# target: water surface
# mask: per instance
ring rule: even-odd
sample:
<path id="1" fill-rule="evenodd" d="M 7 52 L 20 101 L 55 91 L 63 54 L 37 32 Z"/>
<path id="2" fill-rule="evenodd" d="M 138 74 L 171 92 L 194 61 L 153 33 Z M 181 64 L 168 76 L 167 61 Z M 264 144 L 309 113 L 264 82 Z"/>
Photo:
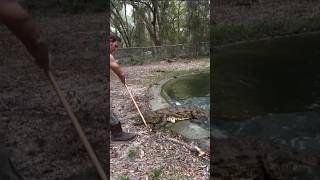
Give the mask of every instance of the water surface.
<path id="1" fill-rule="evenodd" d="M 209 115 L 209 111 L 210 107 L 209 105 L 210 87 L 210 77 L 209 72 L 205 72 L 197 74 L 191 74 L 175 78 L 169 81 L 162 86 L 161 94 L 167 101 L 167 102 L 173 106 L 180 106 L 184 105 L 197 106 L 207 110 Z M 170 127 L 172 130 L 182 135 L 187 139 L 191 141 L 197 142 L 200 147 L 208 148 L 210 139 L 210 126 L 208 122 L 200 124 L 196 124 L 189 121 L 182 121 L 174 124 Z"/>
<path id="2" fill-rule="evenodd" d="M 161 94 L 167 101 L 168 102 L 173 105 L 193 105 L 201 107 L 207 110 L 209 110 L 210 84 L 210 77 L 209 72 L 202 72 L 204 73 L 192 74 L 191 74 L 175 78 L 169 81 L 165 84 L 163 85 L 162 89 Z"/>
<path id="3" fill-rule="evenodd" d="M 236 136 L 266 138 L 304 150 L 320 150 L 320 132 L 318 128 L 320 124 L 319 112 L 320 108 L 320 33 L 311 33 L 304 35 L 259 41 L 234 45 L 215 49 L 214 54 L 214 75 L 213 79 L 214 85 L 213 93 L 215 109 L 214 110 L 214 127 L 222 131 L 228 136 Z"/>

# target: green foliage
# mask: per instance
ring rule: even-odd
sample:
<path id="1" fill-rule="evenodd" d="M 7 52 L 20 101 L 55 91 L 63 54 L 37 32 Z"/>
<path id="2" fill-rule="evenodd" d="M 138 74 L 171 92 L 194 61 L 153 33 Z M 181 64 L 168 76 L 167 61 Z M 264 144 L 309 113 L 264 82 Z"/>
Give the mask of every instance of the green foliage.
<path id="1" fill-rule="evenodd" d="M 127 176 L 119 176 L 118 175 L 117 180 L 129 180 L 131 179 Z"/>
<path id="2" fill-rule="evenodd" d="M 130 38 L 127 41 L 131 41 L 130 45 L 139 47 L 146 46 L 171 44 L 192 43 L 190 37 L 194 37 L 194 41 L 208 41 L 209 33 L 208 35 L 209 30 L 208 26 L 209 22 L 209 1 L 192 1 L 192 11 L 186 6 L 191 1 L 171 0 L 164 1 L 156 0 L 132 1 L 122 1 L 112 0 L 113 6 L 119 11 L 124 11 L 123 4 L 124 2 L 133 7 L 133 13 L 132 18 L 134 26 L 120 26 L 119 21 L 126 22 L 124 15 L 123 14 L 120 18 L 115 11 L 112 12 L 113 16 L 117 17 L 112 20 L 111 25 L 115 28 L 117 32 L 127 32 L 123 34 L 130 37 L 122 37 L 122 39 Z M 192 19 L 190 15 L 190 14 L 192 14 Z"/>
<path id="3" fill-rule="evenodd" d="M 137 156 L 137 152 L 135 150 L 131 149 L 129 149 L 127 153 L 127 157 L 129 161 L 131 161 L 135 160 Z"/>
<path id="4" fill-rule="evenodd" d="M 147 46 L 147 42 L 148 40 L 146 34 L 147 33 L 145 27 L 145 26 L 142 20 L 140 20 L 138 14 L 141 13 L 142 10 L 140 9 L 135 9 L 135 11 L 133 13 L 135 20 L 135 26 L 133 34 L 133 40 L 134 46 L 139 47 Z"/>
<path id="5" fill-rule="evenodd" d="M 200 42 L 204 42 L 209 40 L 209 25 L 208 27 L 209 21 L 208 15 L 209 9 L 209 1 L 187 1 L 188 13 L 187 17 L 188 17 L 187 25 L 188 31 L 187 37 L 188 36 L 190 37 L 188 41 L 192 46 L 193 52 L 192 56 L 194 57 L 198 57 Z"/>
<path id="6" fill-rule="evenodd" d="M 162 174 L 162 169 L 161 168 L 159 169 L 154 169 L 149 176 L 149 179 L 152 180 L 160 180 L 161 172 Z"/>

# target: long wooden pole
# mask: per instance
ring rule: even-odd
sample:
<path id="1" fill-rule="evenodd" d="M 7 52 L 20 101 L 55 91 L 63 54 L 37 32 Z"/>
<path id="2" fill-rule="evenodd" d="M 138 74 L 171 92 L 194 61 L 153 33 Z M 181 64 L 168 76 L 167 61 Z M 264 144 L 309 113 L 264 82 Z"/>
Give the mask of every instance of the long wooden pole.
<path id="1" fill-rule="evenodd" d="M 91 160 L 95 166 L 97 171 L 100 176 L 101 179 L 104 180 L 108 180 L 106 174 L 103 169 L 95 154 L 80 125 L 78 121 L 69 104 L 64 97 L 54 77 L 50 71 L 47 71 L 46 73 L 49 78 L 50 81 L 54 88 L 62 103 L 64 107 L 71 119 L 73 124 L 76 129 L 81 140 L 90 156 Z"/>
<path id="2" fill-rule="evenodd" d="M 139 114 L 141 117 L 146 127 L 148 128 L 148 126 L 144 118 L 144 117 L 141 112 L 135 100 L 134 99 L 132 94 L 128 88 L 127 84 L 125 82 L 124 84 L 125 86 L 127 91 L 129 94 L 135 105 L 135 106 L 137 109 L 139 113 Z M 113 74 L 117 76 L 113 71 L 112 72 Z"/>
<path id="3" fill-rule="evenodd" d="M 125 84 L 124 84 L 127 90 L 130 95 L 130 96 L 134 103 L 143 121 L 146 127 L 148 127 L 143 115 L 142 114 L 135 100 L 134 99 L 132 94 L 129 90 L 127 85 Z"/>

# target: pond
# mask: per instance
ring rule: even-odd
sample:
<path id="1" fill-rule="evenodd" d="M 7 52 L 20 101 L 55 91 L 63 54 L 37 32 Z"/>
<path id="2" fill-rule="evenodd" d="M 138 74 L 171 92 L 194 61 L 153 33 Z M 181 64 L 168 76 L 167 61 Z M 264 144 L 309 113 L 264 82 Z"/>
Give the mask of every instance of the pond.
<path id="1" fill-rule="evenodd" d="M 213 126 L 223 132 L 226 137 L 253 137 L 271 139 L 277 142 L 288 145 L 297 149 L 315 152 L 320 150 L 320 132 L 318 128 L 320 124 L 320 45 L 320 33 L 311 33 L 307 34 L 231 45 L 214 49 L 214 86 L 213 93 L 215 108 Z"/>
<path id="2" fill-rule="evenodd" d="M 204 73 L 190 74 L 179 77 L 173 79 L 164 84 L 162 88 L 161 95 L 166 99 L 169 104 L 174 105 L 195 105 L 203 108 L 209 111 L 210 105 L 209 99 L 210 95 L 210 76 L 209 72 L 202 72 Z"/>
<path id="3" fill-rule="evenodd" d="M 203 73 L 190 74 L 174 78 L 165 83 L 162 87 L 161 94 L 171 106 L 185 106 L 183 105 L 192 106 L 197 106 L 202 108 L 209 113 L 210 105 L 210 77 L 209 72 L 201 72 Z M 210 127 L 209 123 L 196 124 L 189 121 L 182 121 L 174 124 L 170 129 L 180 134 L 190 140 L 198 143 L 199 146 L 207 148 L 209 147 L 210 135 Z"/>

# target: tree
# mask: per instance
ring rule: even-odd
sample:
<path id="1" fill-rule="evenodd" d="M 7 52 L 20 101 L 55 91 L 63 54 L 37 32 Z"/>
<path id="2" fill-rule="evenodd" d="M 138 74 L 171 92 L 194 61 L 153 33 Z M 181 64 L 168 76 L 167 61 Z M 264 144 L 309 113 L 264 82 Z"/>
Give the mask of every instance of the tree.
<path id="1" fill-rule="evenodd" d="M 141 10 L 140 8 L 136 9 L 133 9 L 133 16 L 134 24 L 135 28 L 133 34 L 133 40 L 134 46 L 147 46 L 152 44 L 148 44 L 148 37 L 146 36 L 146 32 L 145 23 L 141 19 L 139 15 L 139 14 Z"/>
<path id="2" fill-rule="evenodd" d="M 191 1 L 187 1 L 188 13 L 188 17 L 189 21 L 187 22 L 187 26 L 188 32 L 187 32 L 189 39 L 189 41 L 192 45 L 192 49 L 195 49 L 195 53 L 194 56 L 198 56 L 197 52 L 199 52 L 198 48 L 200 47 L 200 42 L 204 41 L 208 41 L 206 40 L 209 39 L 209 13 L 208 15 L 209 9 L 209 1 L 195 0 Z"/>
<path id="3" fill-rule="evenodd" d="M 137 14 L 144 23 L 149 34 L 155 46 L 160 45 L 162 44 L 159 37 L 159 25 L 160 27 L 159 20 L 159 9 L 158 4 L 159 6 L 158 0 L 143 1 L 131 0 L 130 1 L 132 6 L 136 11 L 137 9 Z"/>
<path id="4" fill-rule="evenodd" d="M 121 35 L 125 43 L 128 47 L 134 45 L 140 46 L 149 44 L 148 42 L 156 46 L 160 46 L 164 44 L 191 43 L 196 43 L 208 40 L 209 22 L 209 0 L 192 0 L 187 1 L 177 0 L 134 0 L 120 1 L 112 0 L 112 24 Z M 133 8 L 133 22 L 128 22 L 128 17 L 125 10 L 127 5 Z"/>
<path id="5" fill-rule="evenodd" d="M 134 28 L 128 22 L 128 18 L 126 9 L 127 3 L 126 1 L 122 1 L 112 0 L 111 3 L 111 24 L 118 30 L 121 35 L 124 42 L 127 47 L 131 47 L 132 45 L 132 35 Z M 122 11 L 124 8 L 124 14 L 123 16 Z"/>

